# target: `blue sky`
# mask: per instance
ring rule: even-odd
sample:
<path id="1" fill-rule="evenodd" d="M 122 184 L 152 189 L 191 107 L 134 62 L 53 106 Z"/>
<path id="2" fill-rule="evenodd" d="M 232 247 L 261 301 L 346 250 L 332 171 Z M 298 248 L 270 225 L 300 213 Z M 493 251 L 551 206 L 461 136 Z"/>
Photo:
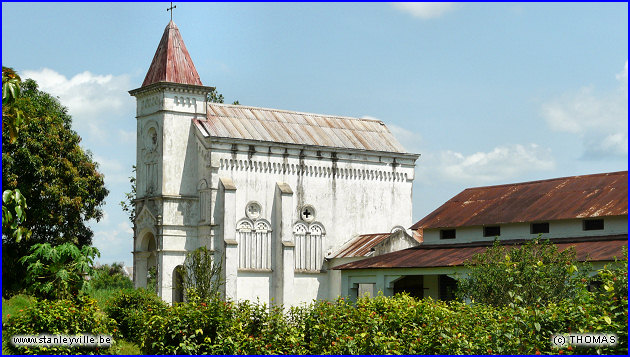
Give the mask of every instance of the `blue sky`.
<path id="1" fill-rule="evenodd" d="M 215 86 L 229 102 L 236 100 L 247 105 L 384 120 L 408 151 L 421 154 L 417 164 L 413 196 L 415 222 L 465 188 L 628 169 L 628 101 L 627 97 L 628 3 L 505 3 L 397 3 L 175 3 L 174 17 L 204 85 Z M 23 78 L 36 78 L 42 89 L 58 96 L 74 117 L 74 129 L 83 137 L 83 146 L 94 154 L 109 188 L 104 221 L 91 223 L 103 263 L 122 261 L 131 266 L 132 234 L 129 221 L 118 204 L 129 189 L 128 178 L 135 159 L 135 101 L 126 91 L 140 87 L 168 20 L 167 3 L 2 3 L 2 64 L 16 68 Z"/>

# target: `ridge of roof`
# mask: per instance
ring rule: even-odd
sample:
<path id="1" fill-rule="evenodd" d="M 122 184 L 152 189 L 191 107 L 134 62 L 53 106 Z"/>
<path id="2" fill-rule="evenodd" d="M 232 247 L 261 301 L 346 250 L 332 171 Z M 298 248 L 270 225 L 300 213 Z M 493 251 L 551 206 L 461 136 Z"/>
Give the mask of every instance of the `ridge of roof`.
<path id="1" fill-rule="evenodd" d="M 507 187 L 520 186 L 524 185 L 541 183 L 573 179 L 584 177 L 610 176 L 627 174 L 627 170 L 624 171 L 608 172 L 592 174 L 588 174 L 562 177 L 536 180 L 532 181 L 528 181 L 513 183 L 500 184 L 496 185 L 480 186 L 466 188 L 462 192 L 470 190 L 483 189 L 494 188 Z"/>
<path id="2" fill-rule="evenodd" d="M 178 29 L 174 22 L 171 20 L 166 27 L 159 43 L 152 61 L 141 87 L 144 87 L 157 82 L 169 82 L 203 86 L 201 80 Z"/>

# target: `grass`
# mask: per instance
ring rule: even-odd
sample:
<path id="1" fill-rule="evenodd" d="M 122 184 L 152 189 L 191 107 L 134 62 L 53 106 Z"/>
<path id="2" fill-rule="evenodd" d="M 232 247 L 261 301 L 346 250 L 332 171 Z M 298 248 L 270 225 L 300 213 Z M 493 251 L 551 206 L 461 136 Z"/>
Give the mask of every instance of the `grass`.
<path id="1" fill-rule="evenodd" d="M 23 312 L 20 310 L 26 310 L 35 301 L 34 297 L 22 294 L 18 294 L 8 299 L 2 299 L 2 323 L 6 322 L 7 318 L 7 315 L 14 316 Z M 91 291 L 89 294 L 91 298 L 95 299 L 100 310 L 103 311 L 111 298 L 118 289 L 100 289 L 102 290 Z M 139 346 L 123 339 L 124 340 L 117 340 L 118 346 L 118 354 L 123 355 L 140 355 L 141 353 Z M 2 349 L 3 356 L 4 355 L 8 354 L 3 340 Z"/>
<path id="2" fill-rule="evenodd" d="M 4 323 L 6 320 L 8 315 L 14 316 L 19 314 L 23 310 L 27 309 L 35 300 L 33 297 L 23 294 L 19 294 L 12 297 L 8 300 L 4 298 L 2 300 L 2 322 Z"/>
<path id="3" fill-rule="evenodd" d="M 97 305 L 100 310 L 104 311 L 109 302 L 115 293 L 121 289 L 100 289 L 98 290 L 93 290 L 88 293 L 89 296 L 97 301 Z"/>

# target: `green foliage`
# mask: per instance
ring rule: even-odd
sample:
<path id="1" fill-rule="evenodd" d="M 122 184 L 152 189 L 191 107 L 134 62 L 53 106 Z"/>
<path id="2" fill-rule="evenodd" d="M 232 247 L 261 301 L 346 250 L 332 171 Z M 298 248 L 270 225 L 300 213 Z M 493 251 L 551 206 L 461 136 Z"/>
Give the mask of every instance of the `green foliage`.
<path id="1" fill-rule="evenodd" d="M 207 98 L 209 102 L 218 103 L 224 103 L 224 98 L 222 94 L 217 92 L 214 88 L 210 93 L 209 91 Z M 232 103 L 234 105 L 240 105 L 239 101 L 237 100 Z"/>
<path id="2" fill-rule="evenodd" d="M 495 306 L 484 304 L 471 305 L 456 301 L 446 302 L 428 299 L 418 300 L 408 296 L 361 298 L 355 304 L 343 298 L 333 302 L 319 301 L 306 306 L 290 308 L 283 312 L 281 308 L 246 302 L 226 302 L 214 299 L 207 302 L 178 304 L 150 317 L 144 326 L 141 348 L 144 354 L 453 354 L 575 354 L 627 354 L 627 295 L 619 295 L 615 306 L 602 303 L 607 298 L 602 291 L 584 294 L 580 302 L 564 300 L 531 306 Z M 560 350 L 551 346 L 551 334 L 571 332 L 615 332 L 620 339 L 619 345 L 599 348 L 572 347 Z M 619 269 L 606 278 L 607 272 L 602 272 L 605 283 L 621 281 L 627 272 Z M 625 287 L 619 282 L 621 292 Z"/>
<path id="3" fill-rule="evenodd" d="M 54 247 L 47 243 L 33 245 L 30 250 L 31 254 L 23 257 L 19 260 L 26 265 L 28 289 L 37 297 L 57 299 L 68 299 L 76 296 L 79 292 L 88 287 L 89 283 L 85 278 L 94 274 L 93 263 L 94 258 L 101 255 L 96 247 L 84 246 L 80 249 L 72 243 L 67 243 Z"/>
<path id="4" fill-rule="evenodd" d="M 106 264 L 95 268 L 91 280 L 91 289 L 95 290 L 116 289 L 133 289 L 133 282 L 126 274 L 122 263 L 114 263 L 110 265 Z"/>
<path id="5" fill-rule="evenodd" d="M 21 77 L 11 68 L 2 66 L 2 131 L 5 132 L 5 125 L 8 129 L 10 143 L 15 143 L 19 128 L 25 120 L 23 113 L 16 105 L 16 101 L 20 96 Z M 2 218 L 3 239 L 5 237 L 14 239 L 16 243 L 20 242 L 22 238 L 29 238 L 32 232 L 28 229 L 21 226 L 26 218 L 25 212 L 27 208 L 26 200 L 19 189 L 7 190 L 3 191 Z"/>
<path id="6" fill-rule="evenodd" d="M 131 289 L 127 290 L 121 290 L 114 294 L 113 298 L 105 309 L 107 315 L 117 321 L 120 331 L 120 335 L 129 341 L 138 343 L 140 342 L 141 332 L 145 329 L 144 324 L 155 314 L 161 314 L 167 307 L 166 303 L 159 298 L 155 293 L 144 289 Z"/>
<path id="7" fill-rule="evenodd" d="M 484 252 L 473 257 L 466 265 L 469 274 L 458 282 L 458 294 L 460 298 L 469 299 L 476 303 L 484 303 L 497 306 L 546 304 L 550 302 L 556 302 L 566 298 L 576 298 L 586 291 L 586 277 L 590 267 L 586 264 L 577 262 L 574 249 L 570 248 L 560 252 L 555 245 L 551 244 L 548 240 L 535 239 L 522 246 L 502 246 L 499 241 L 495 241 L 493 246 Z"/>
<path id="8" fill-rule="evenodd" d="M 301 339 L 295 324 L 284 316 L 280 308 L 269 308 L 261 304 L 253 304 L 247 301 L 236 303 L 222 301 L 218 299 L 212 299 L 207 302 L 176 304 L 163 313 L 153 315 L 146 324 L 142 339 L 141 349 L 144 354 L 277 354 L 306 352 L 305 348 L 300 348 L 297 344 Z"/>
<path id="9" fill-rule="evenodd" d="M 3 236 L 12 237 L 18 244 L 23 238 L 27 239 L 31 236 L 32 232 L 26 228 L 21 226 L 26 219 L 26 211 L 27 207 L 26 200 L 18 188 L 14 190 L 4 190 L 2 198 L 3 202 L 2 207 L 2 232 Z"/>
<path id="10" fill-rule="evenodd" d="M 44 300 L 37 301 L 18 315 L 9 317 L 3 324 L 3 347 L 13 354 L 108 354 L 117 352 L 116 346 L 109 348 L 71 347 L 55 346 L 51 347 L 31 346 L 14 346 L 9 342 L 11 337 L 15 335 L 25 335 L 54 334 L 75 335 L 80 333 L 96 335 L 110 335 L 118 333 L 115 321 L 107 317 L 97 308 L 95 300 L 83 296 L 72 300 L 58 300 L 54 301 Z"/>
<path id="11" fill-rule="evenodd" d="M 221 264 L 215 264 L 213 257 L 213 253 L 204 246 L 198 248 L 187 254 L 184 265 L 179 271 L 183 278 L 183 292 L 185 290 L 187 301 L 208 301 L 217 297 L 219 293 L 219 289 L 222 284 L 221 275 Z"/>
<path id="12" fill-rule="evenodd" d="M 8 299 L 3 298 L 2 303 L 2 321 L 5 322 L 7 318 L 11 316 L 15 316 L 22 313 L 23 311 L 36 302 L 35 298 L 31 296 L 23 294 L 17 294 Z"/>
<path id="13" fill-rule="evenodd" d="M 2 131 L 5 132 L 5 125 L 8 129 L 8 132 L 11 144 L 15 142 L 19 128 L 24 123 L 27 118 L 23 114 L 22 110 L 14 104 L 20 96 L 21 88 L 21 79 L 17 73 L 11 68 L 2 66 Z"/>
<path id="14" fill-rule="evenodd" d="M 28 202 L 28 217 L 21 226 L 33 232 L 28 242 L 24 240 L 17 242 L 9 236 L 3 235 L 2 251 L 3 297 L 12 291 L 18 291 L 25 287 L 25 271 L 17 260 L 28 253 L 30 246 L 37 243 L 49 243 L 53 245 L 72 242 L 80 246 L 90 245 L 93 235 L 92 230 L 86 226 L 86 221 L 93 219 L 97 221 L 103 216 L 102 207 L 108 191 L 105 187 L 103 175 L 97 171 L 97 165 L 93 160 L 90 153 L 83 150 L 80 145 L 81 138 L 71 128 L 72 121 L 65 108 L 51 95 L 38 90 L 36 82 L 29 79 L 21 84 L 21 96 L 15 100 L 15 107 L 22 111 L 30 120 L 19 124 L 16 138 L 13 143 L 9 132 L 3 130 L 2 175 L 2 188 L 10 190 L 18 189 Z"/>
<path id="15" fill-rule="evenodd" d="M 148 269 L 147 274 L 147 290 L 148 290 L 154 293 L 157 293 L 157 266 L 153 266 Z"/>
<path id="16" fill-rule="evenodd" d="M 136 181 L 135 174 L 136 170 L 136 166 L 134 164 L 132 167 L 132 172 L 134 175 L 129 177 L 130 185 L 132 191 L 124 193 L 125 199 L 119 203 L 119 204 L 124 212 L 127 212 L 130 221 L 132 225 L 134 224 L 136 215 L 136 206 L 134 202 L 137 196 Z"/>

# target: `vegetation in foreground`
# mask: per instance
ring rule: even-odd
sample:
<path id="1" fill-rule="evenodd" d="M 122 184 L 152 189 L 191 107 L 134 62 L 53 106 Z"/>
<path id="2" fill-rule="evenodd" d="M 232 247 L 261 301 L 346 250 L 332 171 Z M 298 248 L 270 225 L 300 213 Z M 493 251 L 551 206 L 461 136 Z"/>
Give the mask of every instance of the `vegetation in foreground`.
<path id="1" fill-rule="evenodd" d="M 227 302 L 213 298 L 166 306 L 153 293 L 145 290 L 121 290 L 105 303 L 103 311 L 94 300 L 84 297 L 78 300 L 38 301 L 15 317 L 3 318 L 3 337 L 38 329 L 68 333 L 79 330 L 113 334 L 121 342 L 113 349 L 98 353 L 120 353 L 124 345 L 128 353 L 138 353 L 137 346 L 143 354 L 559 354 L 627 354 L 627 263 L 623 260 L 596 275 L 601 287 L 592 291 L 585 290 L 575 299 L 525 306 L 517 302 L 503 306 L 495 306 L 483 303 L 442 302 L 427 298 L 420 300 L 404 295 L 389 297 L 361 298 L 355 304 L 343 298 L 334 302 L 320 301 L 308 305 L 286 309 L 248 302 Z M 593 348 L 570 346 L 558 349 L 551 346 L 551 334 L 568 332 L 587 333 L 616 333 L 620 340 L 616 346 Z M 12 353 L 76 353 L 80 351 L 56 350 L 52 351 L 8 349 Z M 70 314 L 68 310 L 81 305 L 85 312 L 80 315 Z M 56 323 L 57 319 L 68 321 L 63 324 Z"/>

